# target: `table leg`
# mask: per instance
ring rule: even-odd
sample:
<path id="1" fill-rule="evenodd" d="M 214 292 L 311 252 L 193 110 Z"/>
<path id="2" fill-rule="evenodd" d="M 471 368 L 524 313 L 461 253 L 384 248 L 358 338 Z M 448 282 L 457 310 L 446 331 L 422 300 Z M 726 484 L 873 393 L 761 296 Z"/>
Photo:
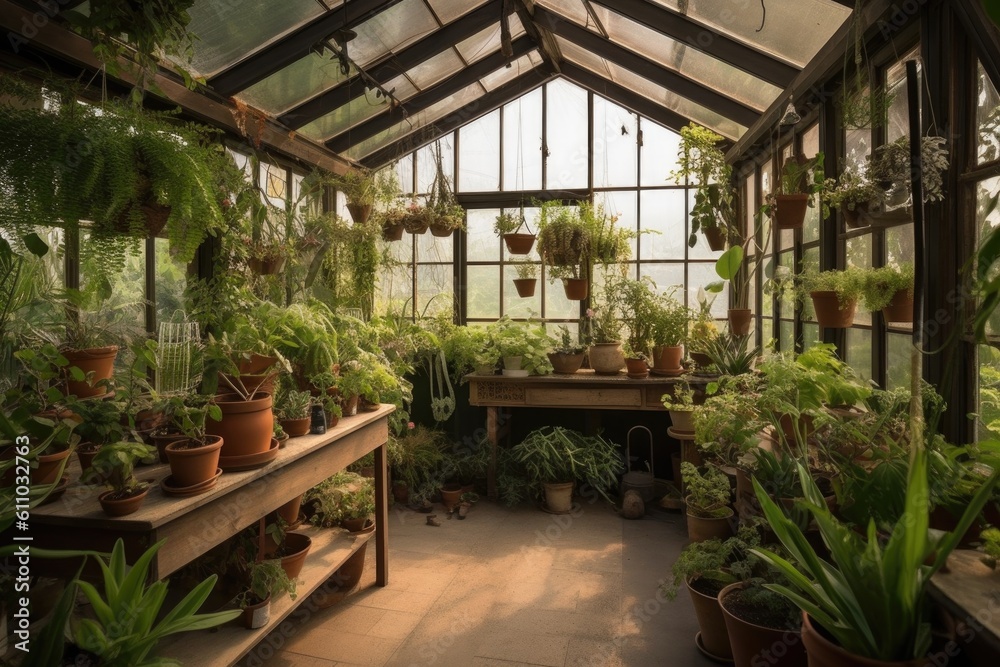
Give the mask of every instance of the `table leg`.
<path id="1" fill-rule="evenodd" d="M 500 436 L 500 414 L 498 406 L 487 406 L 487 437 L 489 442 L 490 450 L 489 465 L 487 473 L 487 494 L 489 499 L 495 501 L 498 495 L 496 483 L 497 455 L 497 449 Z"/>
<path id="2" fill-rule="evenodd" d="M 389 523 L 388 508 L 388 477 L 386 444 L 382 444 L 374 450 L 375 486 L 375 513 L 376 531 L 374 536 L 376 549 L 376 584 L 380 586 L 386 586 L 388 582 L 388 527 Z"/>

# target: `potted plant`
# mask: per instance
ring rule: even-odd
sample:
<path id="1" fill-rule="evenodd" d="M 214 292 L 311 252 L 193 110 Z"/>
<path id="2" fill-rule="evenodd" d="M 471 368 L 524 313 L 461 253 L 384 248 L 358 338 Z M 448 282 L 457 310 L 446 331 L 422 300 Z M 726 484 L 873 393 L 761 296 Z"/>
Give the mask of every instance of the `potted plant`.
<path id="1" fill-rule="evenodd" d="M 823 210 L 822 219 L 828 216 L 825 191 L 828 186 L 823 169 L 824 156 L 822 151 L 809 160 L 800 154 L 786 159 L 781 170 L 779 187 L 767 196 L 765 210 L 772 216 L 778 230 L 802 228 L 808 206 L 814 206 L 814 195 L 819 194 Z"/>
<path id="2" fill-rule="evenodd" d="M 693 416 L 695 412 L 694 398 L 695 394 L 686 380 L 682 379 L 679 383 L 672 385 L 670 393 L 664 393 L 661 397 L 661 402 L 669 411 L 672 429 L 680 433 L 695 433 Z"/>
<path id="3" fill-rule="evenodd" d="M 698 305 L 698 312 L 691 324 L 688 340 L 688 350 L 690 358 L 701 367 L 706 367 L 712 363 L 705 351 L 719 337 L 719 331 L 711 311 L 712 305 L 716 295 L 708 296 L 707 290 L 703 287 L 699 287 L 697 295 Z M 746 328 L 749 333 L 749 321 Z"/>
<path id="4" fill-rule="evenodd" d="M 914 266 L 908 262 L 898 267 L 888 266 L 866 270 L 862 284 L 861 298 L 865 308 L 873 312 L 881 311 L 886 322 L 912 322 L 913 314 Z"/>
<path id="5" fill-rule="evenodd" d="M 731 487 L 729 479 L 719 468 L 712 464 L 706 464 L 703 474 L 692 463 L 685 461 L 681 463 L 681 472 L 686 494 L 688 535 L 691 541 L 698 542 L 713 538 L 725 539 L 733 535 L 729 520 L 733 515 L 733 511 L 729 504 L 731 496 Z"/>
<path id="6" fill-rule="evenodd" d="M 655 321 L 659 313 L 659 299 L 654 290 L 655 286 L 649 279 L 633 280 L 622 278 L 606 286 L 605 300 L 623 326 L 627 329 L 628 335 L 625 341 L 628 353 L 625 358 L 630 378 L 639 375 L 648 375 L 647 361 L 650 357 L 654 332 Z"/>
<path id="7" fill-rule="evenodd" d="M 465 229 L 465 210 L 457 202 L 445 205 L 438 203 L 435 209 L 433 222 L 428 226 L 433 236 L 440 237 L 449 237 L 454 231 Z"/>
<path id="8" fill-rule="evenodd" d="M 742 457 L 749 451 L 758 446 L 763 425 L 758 406 L 759 396 L 747 386 L 738 386 L 733 389 L 720 392 L 707 398 L 693 414 L 693 427 L 697 448 L 710 462 L 725 470 L 737 467 Z"/>
<path id="9" fill-rule="evenodd" d="M 561 207 L 554 212 L 543 207 L 543 214 L 539 222 L 538 249 L 544 263 L 549 269 L 548 274 L 551 279 L 563 279 L 567 298 L 573 300 L 582 300 L 587 298 L 588 277 L 580 274 L 582 262 L 590 254 L 592 241 L 589 229 L 580 218 L 577 207 Z"/>
<path id="10" fill-rule="evenodd" d="M 81 421 L 74 431 L 81 439 L 76 451 L 81 467 L 82 479 L 100 478 L 100 470 L 92 475 L 91 468 L 95 456 L 103 445 L 124 440 L 126 435 L 122 412 L 116 396 L 110 399 L 97 400 L 91 399 L 81 400 L 71 396 L 66 402 L 66 408 L 79 417 Z"/>
<path id="11" fill-rule="evenodd" d="M 228 458 L 248 456 L 262 453 L 277 446 L 273 441 L 273 395 L 265 390 L 264 383 L 256 380 L 248 387 L 243 381 L 238 366 L 233 360 L 233 350 L 224 337 L 218 340 L 210 333 L 204 349 L 206 368 L 204 390 L 206 394 L 214 393 L 216 386 L 224 391 L 212 399 L 221 412 L 222 419 L 208 422 L 206 426 L 207 434 L 221 437 L 224 443 L 220 457 Z M 213 378 L 218 378 L 219 382 L 212 382 Z"/>
<path id="12" fill-rule="evenodd" d="M 677 163 L 679 168 L 670 175 L 679 184 L 689 184 L 695 186 L 695 200 L 690 212 L 691 222 L 691 233 L 688 246 L 694 247 L 697 242 L 697 232 L 702 231 L 709 243 L 710 248 L 714 251 L 724 250 L 729 239 L 738 229 L 738 203 L 737 192 L 733 186 L 732 169 L 719 145 L 725 138 L 704 127 L 692 123 L 682 128 Z"/>
<path id="13" fill-rule="evenodd" d="M 807 294 L 811 297 L 819 326 L 829 328 L 850 328 L 853 324 L 857 301 L 862 294 L 864 277 L 863 270 L 854 267 L 843 270 L 833 270 L 821 272 L 807 272 L 800 275 L 800 290 L 803 296 Z"/>
<path id="14" fill-rule="evenodd" d="M 505 316 L 488 328 L 489 334 L 504 363 L 504 373 L 510 375 L 545 375 L 553 370 L 547 356 L 549 339 L 542 325 L 514 322 Z"/>
<path id="15" fill-rule="evenodd" d="M 210 402 L 208 397 L 193 394 L 186 396 L 174 396 L 164 399 L 160 402 L 183 437 L 166 444 L 164 450 L 171 469 L 171 481 L 176 488 L 183 489 L 198 488 L 217 478 L 220 455 L 224 442 L 222 437 L 207 434 L 207 419 L 217 420 L 221 418 L 221 408 Z"/>
<path id="16" fill-rule="evenodd" d="M 736 667 L 754 667 L 754 662 L 765 655 L 769 657 L 768 664 L 778 667 L 800 667 L 806 663 L 806 652 L 801 640 L 801 613 L 789 599 L 763 586 L 769 579 L 756 577 L 748 581 L 736 582 L 728 585 L 719 592 L 718 601 L 725 623 Z M 773 575 L 771 583 L 778 583 Z M 777 645 L 786 649 L 774 649 Z"/>
<path id="17" fill-rule="evenodd" d="M 619 475 L 625 470 L 617 446 L 599 436 L 585 436 L 575 431 L 558 427 L 545 427 L 529 433 L 526 438 L 511 449 L 511 459 L 520 466 L 525 479 L 535 488 L 543 488 L 546 510 L 553 513 L 568 513 L 572 508 L 573 489 L 576 482 L 585 483 L 610 502 L 607 489 L 617 484 Z"/>
<path id="18" fill-rule="evenodd" d="M 717 373 L 729 376 L 738 376 L 752 373 L 756 359 L 760 353 L 760 347 L 750 348 L 749 343 L 750 337 L 746 335 L 737 335 L 731 331 L 717 337 L 706 346 L 705 353 L 710 362 L 710 368 L 714 367 Z"/>
<path id="19" fill-rule="evenodd" d="M 429 208 L 424 206 L 414 199 L 407 207 L 403 225 L 406 232 L 416 235 L 425 233 L 429 227 L 433 214 Z"/>
<path id="20" fill-rule="evenodd" d="M 256 629 L 266 626 L 270 620 L 270 605 L 273 598 L 286 592 L 293 601 L 296 597 L 296 581 L 288 576 L 277 559 L 251 561 L 245 564 L 241 573 L 244 583 L 244 588 L 236 598 L 236 603 L 242 612 L 241 622 L 248 629 Z"/>
<path id="21" fill-rule="evenodd" d="M 384 174 L 355 169 L 351 169 L 342 174 L 335 175 L 331 177 L 334 186 L 343 193 L 347 201 L 347 207 L 355 223 L 364 225 L 368 220 L 376 203 L 391 201 L 396 195 L 398 191 L 398 185 L 393 174 Z"/>
<path id="22" fill-rule="evenodd" d="M 588 355 L 590 366 L 598 375 L 617 375 L 625 365 L 625 361 L 622 349 L 621 334 L 622 327 L 615 315 L 614 310 L 609 304 L 602 308 L 594 309 L 588 309 L 582 327 L 590 344 Z"/>
<path id="23" fill-rule="evenodd" d="M 338 473 L 310 489 L 305 495 L 304 502 L 309 508 L 310 520 L 313 525 L 326 528 L 341 525 L 352 533 L 364 530 L 371 524 L 375 508 L 374 485 L 372 479 L 353 473 Z"/>
<path id="24" fill-rule="evenodd" d="M 674 297 L 672 293 L 658 296 L 653 313 L 652 339 L 654 344 L 653 369 L 658 374 L 676 375 L 684 371 L 681 364 L 684 355 L 684 343 L 687 339 L 690 311 Z"/>
<path id="25" fill-rule="evenodd" d="M 538 272 L 538 264 L 526 261 L 514 263 L 518 278 L 513 280 L 514 284 L 519 296 L 523 298 L 533 297 L 535 294 Z"/>
<path id="26" fill-rule="evenodd" d="M 131 442 L 120 442 L 104 445 L 94 458 L 94 467 L 103 471 L 110 489 L 99 495 L 99 501 L 106 515 L 116 517 L 128 515 L 138 510 L 148 492 L 149 484 L 139 481 L 134 475 L 134 466 L 140 459 L 156 455 L 155 449 L 143 444 Z"/>
<path id="27" fill-rule="evenodd" d="M 569 329 L 565 326 L 560 326 L 560 334 L 559 345 L 554 347 L 552 352 L 547 353 L 555 373 L 575 374 L 583 364 L 586 348 L 577 341 L 574 345 Z"/>
<path id="28" fill-rule="evenodd" d="M 523 205 L 517 214 L 511 211 L 503 211 L 497 217 L 494 224 L 494 231 L 502 237 L 509 252 L 516 255 L 525 255 L 529 254 L 536 240 L 535 234 L 531 233 L 524 215 Z M 521 233 L 522 228 L 527 230 Z"/>
<path id="29" fill-rule="evenodd" d="M 446 459 L 445 452 L 446 445 L 442 432 L 417 425 L 412 429 L 408 429 L 402 436 L 389 436 L 388 457 L 392 471 L 394 496 L 397 502 L 407 502 L 413 500 L 421 500 L 431 495 L 437 486 L 437 477 Z M 399 486 L 399 493 L 397 496 L 397 483 Z"/>
<path id="30" fill-rule="evenodd" d="M 910 187 L 911 168 L 909 138 L 903 136 L 893 142 L 876 147 L 872 153 L 866 160 L 866 176 L 870 181 L 879 185 L 883 190 L 881 201 L 884 210 L 908 205 L 911 198 Z M 922 137 L 921 146 L 923 199 L 925 203 L 943 200 L 943 174 L 949 166 L 949 159 L 945 138 L 937 136 Z"/>
<path id="31" fill-rule="evenodd" d="M 841 174 L 838 182 L 827 191 L 826 198 L 829 205 L 840 210 L 844 216 L 845 224 L 850 228 L 857 228 L 863 226 L 862 214 L 869 214 L 871 203 L 879 201 L 883 191 L 878 185 L 870 181 L 862 174 L 855 171 L 849 170 Z"/>
<path id="32" fill-rule="evenodd" d="M 291 388 L 291 382 L 281 382 L 275 397 L 275 417 L 283 430 L 290 437 L 300 437 L 308 434 L 310 429 L 312 397 L 309 391 L 299 391 Z"/>
<path id="33" fill-rule="evenodd" d="M 393 206 L 383 214 L 382 231 L 383 240 L 390 242 L 401 241 L 405 228 L 405 223 L 407 215 L 407 211 L 400 206 Z"/>
<path id="34" fill-rule="evenodd" d="M 750 296 L 755 288 L 755 277 L 771 245 L 771 225 L 765 227 L 763 223 L 769 209 L 766 204 L 754 215 L 754 231 L 744 236 L 738 229 L 730 234 L 731 247 L 720 256 L 715 265 L 715 271 L 721 280 L 705 286 L 706 291 L 716 294 L 722 293 L 727 282 L 730 286 L 730 306 L 728 313 L 730 332 L 738 336 L 749 336 L 753 315 L 749 308 Z"/>

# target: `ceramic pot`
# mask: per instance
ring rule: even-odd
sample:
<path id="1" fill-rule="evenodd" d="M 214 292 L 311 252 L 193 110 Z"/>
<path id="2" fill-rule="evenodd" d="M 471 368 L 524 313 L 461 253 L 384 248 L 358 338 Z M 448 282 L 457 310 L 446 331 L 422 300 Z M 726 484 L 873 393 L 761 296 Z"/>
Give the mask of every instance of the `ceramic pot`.
<path id="1" fill-rule="evenodd" d="M 367 204 L 347 203 L 348 210 L 353 220 L 357 224 L 363 224 L 367 222 L 372 211 L 373 205 L 371 204 Z"/>
<path id="2" fill-rule="evenodd" d="M 374 523 L 370 517 L 360 517 L 362 518 L 345 519 L 341 520 L 341 526 L 351 533 L 358 533 L 365 532 L 370 528 L 374 528 Z"/>
<path id="3" fill-rule="evenodd" d="M 512 280 L 520 298 L 526 298 L 533 297 L 535 293 L 537 280 L 536 278 L 519 279 L 521 278 Z"/>
<path id="4" fill-rule="evenodd" d="M 730 327 L 730 331 L 733 335 L 742 336 L 749 335 L 753 319 L 753 315 L 751 309 L 728 309 L 728 318 Z"/>
<path id="5" fill-rule="evenodd" d="M 220 436 L 224 441 L 221 457 L 232 457 L 263 453 L 270 448 L 273 430 L 272 396 L 268 394 L 246 401 L 236 394 L 229 394 L 216 397 L 215 401 L 222 411 L 222 421 L 207 419 L 206 432 L 210 435 Z"/>
<path id="6" fill-rule="evenodd" d="M 568 300 L 576 300 L 581 301 L 587 298 L 589 291 L 589 284 L 587 279 L 581 278 L 565 278 L 563 281 L 565 295 Z"/>
<path id="7" fill-rule="evenodd" d="M 625 361 L 620 342 L 614 342 L 612 343 L 601 343 L 592 345 L 589 349 L 589 355 L 590 365 L 598 375 L 617 375 L 625 365 Z"/>
<path id="8" fill-rule="evenodd" d="M 733 535 L 730 520 L 734 514 L 733 509 L 726 507 L 727 515 L 717 518 L 709 518 L 699 517 L 687 512 L 687 519 L 688 537 L 691 542 L 702 542 L 713 538 L 717 538 L 723 541 Z"/>
<path id="9" fill-rule="evenodd" d="M 653 364 L 653 368 L 658 371 L 674 372 L 682 368 L 681 361 L 683 357 L 684 349 L 682 345 L 660 345 L 654 351 Z"/>
<path id="10" fill-rule="evenodd" d="M 401 241 L 405 230 L 403 224 L 396 224 L 392 225 L 383 225 L 382 232 L 383 240 L 390 242 Z"/>
<path id="11" fill-rule="evenodd" d="M 561 514 L 569 513 L 572 509 L 572 498 L 574 486 L 573 482 L 565 483 L 544 483 L 544 490 L 546 507 L 549 512 Z"/>
<path id="12" fill-rule="evenodd" d="M 168 463 L 168 458 L 165 449 L 168 444 L 181 440 L 185 440 L 186 436 L 180 433 L 166 433 L 168 434 L 151 435 L 150 439 L 153 445 L 157 447 L 160 463 Z"/>
<path id="13" fill-rule="evenodd" d="M 114 362 L 119 348 L 113 345 L 105 347 L 80 350 L 64 350 L 63 354 L 69 362 L 69 367 L 77 367 L 87 375 L 87 379 L 82 381 L 67 379 L 67 394 L 83 398 L 106 394 L 106 386 L 91 386 L 101 380 L 106 380 L 112 378 Z"/>
<path id="14" fill-rule="evenodd" d="M 631 378 L 636 379 L 643 379 L 649 376 L 649 367 L 645 359 L 635 358 L 625 358 L 627 375 Z"/>
<path id="15" fill-rule="evenodd" d="M 582 352 L 577 354 L 548 353 L 548 357 L 553 366 L 554 372 L 566 374 L 574 374 L 581 368 L 586 354 Z"/>
<path id="16" fill-rule="evenodd" d="M 463 492 L 461 486 L 456 484 L 450 484 L 441 488 L 440 491 L 442 498 L 442 503 L 446 510 L 450 511 L 460 502 L 460 498 Z"/>
<path id="17" fill-rule="evenodd" d="M 102 476 L 99 471 L 92 470 L 92 466 L 93 460 L 99 451 L 101 446 L 90 442 L 86 442 L 78 445 L 75 451 L 79 460 L 81 469 L 81 480 L 92 482 L 97 482 Z"/>
<path id="18" fill-rule="evenodd" d="M 693 414 L 693 410 L 675 410 L 671 409 L 669 412 L 672 428 L 676 431 L 682 433 L 694 433 Z"/>
<path id="19" fill-rule="evenodd" d="M 280 273 L 284 266 L 286 258 L 282 256 L 277 257 L 250 258 L 248 261 L 248 266 L 255 274 L 264 276 L 273 275 Z"/>
<path id="20" fill-rule="evenodd" d="M 292 419 L 280 420 L 280 424 L 283 430 L 291 437 L 299 437 L 307 435 L 309 433 L 311 422 L 311 418 L 307 416 L 299 419 Z"/>
<path id="21" fill-rule="evenodd" d="M 37 457 L 38 466 L 30 471 L 31 482 L 32 486 L 49 485 L 59 481 L 60 477 L 60 469 L 64 461 L 70 456 L 71 450 L 68 448 L 49 454 L 42 454 Z"/>
<path id="22" fill-rule="evenodd" d="M 508 250 L 511 254 L 520 255 L 526 255 L 530 253 L 536 239 L 535 234 L 513 233 L 503 234 L 503 239 Z"/>
<path id="23" fill-rule="evenodd" d="M 856 307 L 856 299 L 848 302 L 842 307 L 836 291 L 814 291 L 810 293 L 813 302 L 817 321 L 820 327 L 831 328 L 850 328 L 853 324 Z"/>
<path id="24" fill-rule="evenodd" d="M 165 446 L 165 452 L 170 465 L 171 475 L 176 486 L 181 488 L 193 486 L 204 483 L 216 475 L 220 456 L 224 443 L 223 438 L 216 436 L 206 436 L 206 444 L 200 445 L 184 438 L 171 442 Z"/>
<path id="25" fill-rule="evenodd" d="M 302 499 L 304 494 L 300 494 L 274 511 L 278 517 L 283 520 L 286 525 L 293 525 L 298 522 Z"/>
<path id="26" fill-rule="evenodd" d="M 263 601 L 244 607 L 242 611 L 241 621 L 244 627 L 251 630 L 261 628 L 267 625 L 270 619 L 270 603 L 271 599 L 270 596 Z"/>

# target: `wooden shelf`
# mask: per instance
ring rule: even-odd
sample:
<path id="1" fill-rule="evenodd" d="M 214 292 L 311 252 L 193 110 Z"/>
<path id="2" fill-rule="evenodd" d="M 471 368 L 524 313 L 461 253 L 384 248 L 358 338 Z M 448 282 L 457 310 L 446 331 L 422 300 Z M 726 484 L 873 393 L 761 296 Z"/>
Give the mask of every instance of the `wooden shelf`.
<path id="1" fill-rule="evenodd" d="M 286 594 L 271 603 L 269 624 L 254 631 L 244 628 L 238 619 L 213 631 L 182 633 L 158 648 L 157 654 L 175 659 L 186 665 L 207 664 L 206 656 L 211 656 L 211 665 L 234 665 L 273 629 L 277 627 L 306 599 L 315 591 L 352 555 L 374 536 L 374 532 L 351 534 L 339 529 L 310 528 L 293 531 L 310 536 L 312 545 L 299 578 L 296 600 L 291 600 Z"/>
<path id="2" fill-rule="evenodd" d="M 929 588 L 929 596 L 940 604 L 958 620 L 964 622 L 971 617 L 978 625 L 975 635 L 977 640 L 968 644 L 968 648 L 973 649 L 973 644 L 985 645 L 995 656 L 1000 650 L 1000 614 L 994 613 L 1000 606 L 1000 572 L 989 567 L 980 560 L 983 554 L 970 550 L 955 550 L 948 558 L 946 571 L 940 571 L 932 577 Z"/>

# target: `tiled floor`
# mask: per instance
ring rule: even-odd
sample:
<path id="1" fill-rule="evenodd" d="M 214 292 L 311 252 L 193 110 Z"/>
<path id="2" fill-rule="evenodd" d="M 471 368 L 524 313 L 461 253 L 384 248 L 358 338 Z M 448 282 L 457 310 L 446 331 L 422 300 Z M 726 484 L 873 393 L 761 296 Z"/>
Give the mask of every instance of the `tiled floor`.
<path id="1" fill-rule="evenodd" d="M 512 509 L 481 501 L 464 521 L 448 520 L 437 506 L 441 527 L 426 526 L 425 515 L 395 509 L 390 512 L 390 584 L 384 588 L 374 587 L 373 549 L 369 550 L 367 571 L 358 589 L 335 606 L 312 613 L 293 614 L 288 624 L 271 635 L 243 663 L 247 667 L 331 667 L 339 665 L 478 667 L 529 665 L 596 667 L 669 665 L 675 667 L 711 665 L 695 649 L 696 622 L 688 597 L 682 592 L 674 602 L 663 602 L 657 587 L 686 540 L 682 515 L 654 508 L 640 521 L 624 521 L 604 504 L 583 505 L 572 516 L 554 516 L 528 506 Z"/>

